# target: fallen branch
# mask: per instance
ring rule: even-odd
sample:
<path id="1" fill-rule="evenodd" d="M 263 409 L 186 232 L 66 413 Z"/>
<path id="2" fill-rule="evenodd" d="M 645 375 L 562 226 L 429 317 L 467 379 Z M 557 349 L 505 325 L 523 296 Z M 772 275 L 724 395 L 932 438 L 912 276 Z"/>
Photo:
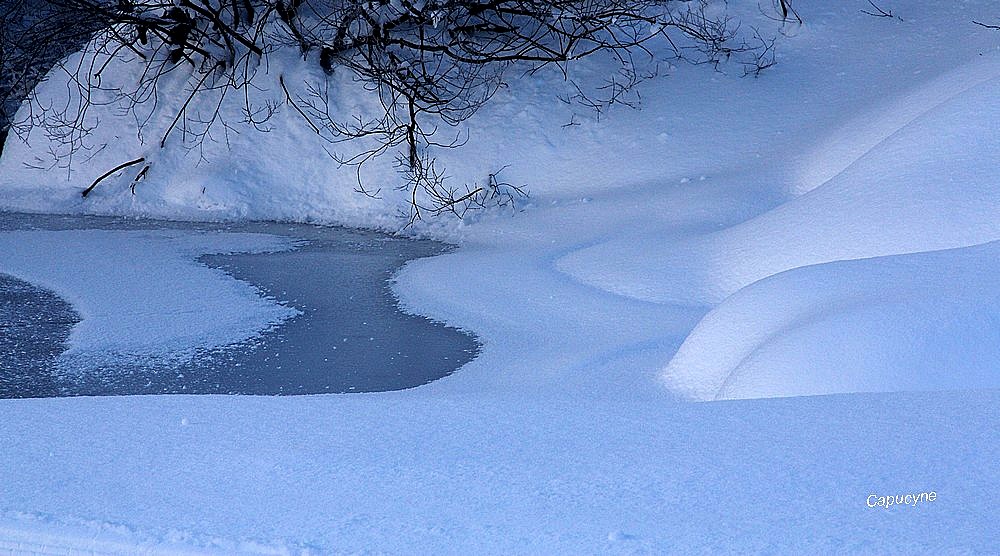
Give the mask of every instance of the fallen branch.
<path id="1" fill-rule="evenodd" d="M 82 191 L 82 195 L 85 199 L 95 187 L 102 181 L 117 172 L 125 168 L 141 163 L 145 161 L 145 157 L 140 157 L 140 158 L 121 164 L 110 170 L 96 179 L 89 187 Z"/>

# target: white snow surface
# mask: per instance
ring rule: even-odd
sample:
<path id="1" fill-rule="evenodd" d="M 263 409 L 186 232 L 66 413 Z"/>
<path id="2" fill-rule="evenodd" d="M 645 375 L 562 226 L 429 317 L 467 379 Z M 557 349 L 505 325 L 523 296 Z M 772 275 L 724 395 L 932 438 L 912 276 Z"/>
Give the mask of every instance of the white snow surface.
<path id="1" fill-rule="evenodd" d="M 669 388 L 697 399 L 743 398 L 819 394 L 840 392 L 998 388 L 1000 353 L 1000 277 L 995 266 L 1000 257 L 1000 242 L 975 247 L 829 263 L 797 268 L 754 283 L 726 299 L 699 323 L 666 369 L 663 377 Z"/>
<path id="2" fill-rule="evenodd" d="M 417 231 L 460 243 L 454 253 L 410 262 L 394 280 L 403 307 L 474 332 L 485 342 L 481 355 L 453 375 L 416 389 L 394 393 L 286 398 L 161 396 L 3 401 L 0 412 L 0 547 L 37 543 L 86 552 L 88 539 L 157 551 L 351 553 L 994 552 L 1000 540 L 991 494 L 1000 486 L 1000 298 L 1000 178 L 994 172 L 1000 149 L 1000 33 L 971 23 L 998 17 L 995 2 L 891 2 L 900 19 L 867 16 L 868 1 L 795 1 L 805 24 L 789 26 L 778 44 L 778 64 L 756 79 L 738 77 L 739 68 L 676 67 L 644 89 L 642 111 L 619 110 L 564 128 L 573 110 L 552 100 L 558 81 L 519 80 L 472 123 L 470 144 L 441 156 L 455 179 L 472 181 L 508 162 L 505 180 L 530 184 L 534 197 L 517 215 L 485 214 L 468 223 L 436 222 Z M 164 150 L 159 168 L 131 197 L 126 181 L 104 183 L 84 202 L 79 185 L 20 165 L 46 149 L 44 142 L 8 148 L 0 162 L 0 206 L 24 210 L 142 214 L 173 218 L 273 218 L 386 227 L 403 201 L 389 194 L 381 201 L 351 195 L 352 177 L 325 164 L 305 134 L 248 139 L 230 160 L 221 155 L 172 177 L 179 151 Z M 869 508 L 866 496 L 936 491 L 937 501 L 916 507 Z M 733 4 L 734 14 L 767 29 L 756 2 Z M 294 166 L 255 155 L 269 151 L 302 154 Z"/>

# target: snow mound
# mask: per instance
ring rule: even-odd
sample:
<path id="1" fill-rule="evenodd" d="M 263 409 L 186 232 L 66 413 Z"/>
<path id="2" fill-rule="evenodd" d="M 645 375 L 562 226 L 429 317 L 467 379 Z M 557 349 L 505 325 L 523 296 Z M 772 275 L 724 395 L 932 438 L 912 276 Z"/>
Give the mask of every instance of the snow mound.
<path id="1" fill-rule="evenodd" d="M 717 304 L 731 294 L 756 281 L 792 268 L 828 262 L 972 246 L 1000 239 L 1000 178 L 996 173 L 996 161 L 1000 156 L 1000 104 L 996 97 L 1000 56 L 993 52 L 963 68 L 885 103 L 876 111 L 891 114 L 855 136 L 840 130 L 819 144 L 827 146 L 827 159 L 815 154 L 807 159 L 816 172 L 836 174 L 817 188 L 806 179 L 798 184 L 811 190 L 740 223 L 722 222 L 727 227 L 679 238 L 650 226 L 638 233 L 588 246 L 560 258 L 557 267 L 581 281 L 621 295 L 654 302 Z M 761 191 L 758 180 L 782 179 L 764 172 L 757 178 L 742 177 L 747 191 Z M 858 155 L 857 159 L 838 172 L 846 157 Z M 924 111 L 914 117 L 911 102 L 916 102 Z M 850 124 L 844 129 L 856 131 L 858 124 Z M 757 199 L 756 206 L 766 203 L 768 199 Z M 989 75 L 973 77 L 977 70 Z M 727 185 L 731 192 L 739 183 Z"/>
<path id="2" fill-rule="evenodd" d="M 741 290 L 709 313 L 697 326 L 661 375 L 668 388 L 697 400 L 772 397 L 838 393 L 1000 388 L 1000 241 L 970 248 L 830 263 L 791 270 L 766 279 Z"/>
<path id="3" fill-rule="evenodd" d="M 1000 240 L 1000 182 L 994 167 L 1000 152 L 1000 105 L 995 98 L 997 57 L 994 53 L 887 103 L 880 109 L 891 115 L 862 124 L 855 120 L 819 144 L 810 160 L 816 176 L 829 174 L 831 178 L 816 187 L 806 179 L 800 183 L 808 192 L 740 224 L 664 247 L 660 272 L 647 272 L 638 279 L 644 299 L 663 302 L 692 296 L 706 304 L 720 304 L 695 328 L 661 375 L 670 389 L 699 400 L 886 391 L 997 388 L 1000 336 L 996 240 Z M 839 171 L 847 158 L 857 158 Z"/>
<path id="4" fill-rule="evenodd" d="M 797 194 L 805 193 L 827 182 L 897 132 L 938 107 L 985 83 L 1000 77 L 1000 56 L 993 54 L 979 57 L 908 92 L 903 92 L 899 97 L 875 107 L 845 124 L 810 149 L 799 171 L 797 182 L 792 187 Z"/>
<path id="5" fill-rule="evenodd" d="M 192 356 L 196 349 L 207 349 L 244 341 L 299 312 L 263 297 L 257 289 L 222 272 L 195 262 L 197 257 L 204 254 L 277 251 L 292 247 L 285 238 L 260 234 L 82 230 L 65 231 L 17 231 L 0 233 L 0 267 L 6 273 L 51 290 L 69 301 L 80 314 L 81 320 L 71 331 L 68 350 L 60 356 L 61 364 L 75 369 L 78 363 L 97 363 L 111 358 L 141 360 Z"/>
<path id="6" fill-rule="evenodd" d="M 719 232 L 710 240 L 718 283 L 712 288 L 718 299 L 760 279 L 788 269 L 825 262 L 972 246 L 1000 239 L 1000 177 L 996 172 L 996 161 L 1000 156 L 1000 104 L 995 97 L 1000 78 L 995 78 L 972 87 L 928 111 L 888 137 L 827 183 L 754 219 Z"/>

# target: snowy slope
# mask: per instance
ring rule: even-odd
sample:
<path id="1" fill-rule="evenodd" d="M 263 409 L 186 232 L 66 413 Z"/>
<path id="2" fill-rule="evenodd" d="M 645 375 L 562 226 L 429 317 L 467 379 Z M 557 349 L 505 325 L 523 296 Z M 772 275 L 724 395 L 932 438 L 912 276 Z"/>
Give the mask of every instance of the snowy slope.
<path id="1" fill-rule="evenodd" d="M 563 129 L 571 113 L 547 96 L 559 83 L 520 81 L 498 105 L 482 114 L 467 149 L 446 154 L 453 175 L 471 179 L 508 161 L 507 180 L 531 185 L 534 196 L 518 215 L 488 214 L 464 225 L 438 224 L 422 230 L 461 243 L 452 254 L 411 262 L 396 278 L 395 290 L 406 308 L 476 332 L 485 341 L 481 356 L 452 375 L 415 390 L 382 394 L 293 398 L 173 397 L 25 400 L 0 403 L 0 459 L 0 542 L 52 537 L 78 544 L 83 531 L 122 528 L 107 541 L 209 551 L 487 553 L 846 552 L 994 552 L 1000 540 L 990 494 L 1000 486 L 1000 395 L 997 391 L 997 183 L 990 174 L 997 156 L 997 56 L 1000 34 L 971 23 L 997 18 L 995 2 L 885 2 L 902 20 L 864 15 L 868 1 L 796 1 L 805 24 L 786 28 L 777 66 L 757 80 L 680 65 L 644 90 L 643 111 L 622 110 Z M 276 167 L 254 166 L 258 183 L 219 180 L 207 169 L 205 187 L 218 184 L 212 215 L 386 225 L 395 209 L 391 199 L 357 209 L 337 193 L 297 181 L 328 169 L 296 168 L 287 191 Z M 134 201 L 125 184 L 105 184 L 84 204 L 73 185 L 57 185 L 19 168 L 6 151 L 0 166 L 0 204 L 27 209 L 198 216 L 201 189 L 152 179 Z M 935 490 L 937 501 L 918 507 L 870 508 L 866 497 Z M 773 26 L 752 2 L 732 7 L 749 22 Z M 863 391 L 880 393 L 764 399 L 758 397 Z M 684 399 L 759 398 L 697 404 Z"/>
<path id="2" fill-rule="evenodd" d="M 722 291 L 727 294 L 764 277 L 791 268 L 823 262 L 969 246 L 1000 239 L 1000 180 L 995 171 L 1000 152 L 1000 105 L 995 101 L 1000 79 L 993 78 L 961 92 L 922 113 L 910 123 L 898 129 L 832 179 L 798 199 L 747 222 L 719 233 L 712 241 L 717 257 Z M 996 65 L 993 75 L 1000 76 L 1000 52 L 988 58 Z"/>
<path id="3" fill-rule="evenodd" d="M 868 130 L 858 130 L 858 122 L 850 122 L 820 142 L 823 147 L 807 157 L 803 167 L 820 174 L 840 167 L 846 154 L 858 157 L 818 186 L 812 184 L 812 174 L 793 174 L 790 186 L 807 191 L 752 219 L 706 234 L 653 244 L 632 236 L 617 238 L 573 252 L 559 261 L 560 269 L 600 287 L 649 301 L 685 301 L 693 299 L 713 304 L 757 280 L 793 268 L 825 262 L 969 246 L 1000 239 L 1000 183 L 994 170 L 1000 153 L 1000 107 L 995 99 L 1000 80 L 1000 51 L 994 50 L 898 99 L 879 103 L 877 113 L 912 116 L 900 124 L 898 116 L 869 120 Z M 762 179 L 775 179 L 772 171 L 764 170 Z"/>

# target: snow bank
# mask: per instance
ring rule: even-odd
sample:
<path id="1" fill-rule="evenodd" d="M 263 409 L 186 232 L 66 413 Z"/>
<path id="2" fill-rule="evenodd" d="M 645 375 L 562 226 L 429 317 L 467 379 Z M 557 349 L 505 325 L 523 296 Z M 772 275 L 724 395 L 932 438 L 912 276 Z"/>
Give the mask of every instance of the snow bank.
<path id="1" fill-rule="evenodd" d="M 24 138 L 12 134 L 0 161 L 0 207 L 18 211 L 130 215 L 192 220 L 246 219 L 303 221 L 398 230 L 407 220 L 409 195 L 395 188 L 401 183 L 391 152 L 368 163 L 361 174 L 368 190 L 379 192 L 376 199 L 358 193 L 355 168 L 336 164 L 329 152 L 352 155 L 363 150 L 361 143 L 330 144 L 319 137 L 286 102 L 278 80 L 282 76 L 293 98 L 310 98 L 305 84 L 326 80 L 314 59 L 304 64 L 296 52 L 275 52 L 253 77 L 255 109 L 270 102 L 278 108 L 261 133 L 244 123 L 246 107 L 242 90 L 220 99 L 213 93 L 196 96 L 187 109 L 192 121 L 210 119 L 218 111 L 219 123 L 203 142 L 175 127 L 162 149 L 159 144 L 199 77 L 183 63 L 161 78 L 155 100 L 143 103 L 133 115 L 128 104 L 101 90 L 135 89 L 142 68 L 122 52 L 102 71 L 101 85 L 78 130 L 77 152 L 36 126 Z M 667 45 L 658 45 L 643 72 L 657 68 L 662 75 L 623 100 L 645 107 L 641 112 L 619 104 L 600 114 L 579 104 L 559 101 L 579 93 L 561 72 L 549 67 L 528 79 L 511 70 L 509 87 L 502 89 L 488 106 L 458 128 L 443 127 L 436 139 L 446 144 L 456 137 L 469 140 L 459 149 L 433 149 L 450 185 L 485 184 L 491 173 L 503 170 L 499 179 L 528 189 L 541 197 L 567 197 L 653 183 L 668 176 L 673 182 L 702 166 L 707 158 L 699 149 L 708 142 L 703 133 L 685 134 L 691 128 L 676 100 L 706 85 L 715 89 L 708 97 L 683 101 L 714 106 L 728 94 L 717 78 L 741 95 L 752 89 L 751 80 L 738 78 L 741 67 L 734 60 L 728 76 L 681 65 Z M 77 53 L 53 70 L 16 115 L 17 121 L 76 107 L 81 98 L 73 83 L 83 68 L 103 66 L 105 56 Z M 330 78 L 331 113 L 340 118 L 376 113 L 378 100 L 343 72 Z M 615 60 L 588 59 L 570 67 L 568 76 L 587 91 L 596 91 L 616 68 Z M 418 231 L 455 238 L 464 225 L 450 217 L 418 225 Z M 104 181 L 87 199 L 80 198 L 80 192 L 105 171 L 143 155 L 147 160 Z M 151 168 L 132 195 L 129 188 L 134 177 L 147 162 Z M 720 140 L 728 153 L 738 154 L 741 136 Z M 663 164 L 665 150 L 679 153 L 668 165 Z M 721 118 L 737 112 L 736 107 L 725 107 Z M 646 94 L 661 88 L 669 94 Z M 752 118 L 766 123 L 763 113 Z"/>
<path id="2" fill-rule="evenodd" d="M 886 101 L 864 126 L 855 120 L 821 143 L 812 156 L 814 175 L 835 174 L 815 188 L 804 180 L 805 194 L 745 222 L 683 243 L 661 262 L 689 257 L 700 265 L 700 274 L 671 282 L 669 270 L 661 287 L 647 287 L 645 298 L 663 301 L 696 290 L 699 298 L 712 304 L 724 300 L 699 324 L 663 372 L 664 382 L 672 389 L 699 400 L 853 392 L 999 387 L 997 339 L 1000 335 L 996 243 L 969 248 L 1000 239 L 1000 183 L 994 164 L 1000 153 L 1000 103 L 996 102 L 1000 56 L 989 54 L 899 98 Z M 852 151 L 860 155 L 840 172 L 831 172 Z"/>
<path id="3" fill-rule="evenodd" d="M 662 374 L 666 385 L 697 400 L 854 392 L 998 387 L 1000 354 L 995 348 L 1000 335 L 996 244 L 970 248 L 1000 239 L 1000 181 L 994 167 L 1000 152 L 1000 103 L 996 102 L 1000 56 L 992 52 L 901 97 L 887 100 L 867 122 L 852 121 L 814 149 L 809 173 L 801 183 L 807 193 L 741 224 L 674 246 L 669 260 L 696 259 L 701 273 L 675 282 L 666 271 L 662 286 L 646 288 L 645 299 L 664 300 L 697 291 L 698 298 L 712 304 L 726 299 L 698 325 Z M 815 187 L 809 180 L 831 174 L 829 180 Z M 848 166 L 835 172 L 852 152 L 858 156 Z M 925 252 L 966 247 L 939 253 Z"/>
<path id="4" fill-rule="evenodd" d="M 824 262 L 970 246 L 1000 239 L 1000 181 L 995 162 L 1000 156 L 1000 105 L 995 98 L 1000 79 L 993 78 L 959 93 L 927 111 L 883 140 L 833 179 L 805 195 L 749 221 L 718 233 L 709 240 L 719 295 L 725 295 L 759 279 L 792 268 Z M 1000 55 L 994 54 L 993 62 L 1000 67 Z"/>
<path id="5" fill-rule="evenodd" d="M 663 372 L 663 380 L 669 388 L 698 400 L 729 399 L 857 392 L 1000 388 L 1000 267 L 1000 242 L 962 249 L 830 263 L 794 269 L 760 281 L 736 293 L 708 314 L 698 325 Z"/>
<path id="6" fill-rule="evenodd" d="M 198 255 L 282 250 L 291 247 L 287 239 L 258 234 L 76 230 L 72 231 L 16 231 L 0 233 L 0 271 L 51 290 L 71 303 L 82 319 L 71 331 L 68 350 L 60 356 L 61 363 L 72 368 L 97 364 L 108 358 L 132 360 L 189 357 L 199 350 L 245 341 L 299 312 L 262 297 L 257 288 L 196 262 Z"/>
<path id="7" fill-rule="evenodd" d="M 943 106 L 975 89 L 981 89 L 1000 75 L 1000 55 L 993 51 L 969 61 L 908 91 L 904 90 L 895 96 L 886 99 L 846 122 L 808 150 L 801 163 L 793 189 L 798 194 L 805 193 L 826 183 L 904 128 L 939 109 L 952 110 Z M 923 124 L 925 133 L 948 135 L 948 127 L 940 128 L 933 132 Z M 970 120 L 967 113 L 964 118 L 948 124 L 960 128 Z M 917 155 L 911 151 L 908 160 Z M 935 155 L 932 151 L 925 156 Z"/>
<path id="8" fill-rule="evenodd" d="M 959 85 L 943 86 L 941 77 L 901 98 L 885 101 L 878 111 L 891 114 L 912 112 L 909 102 L 915 97 L 940 100 L 897 129 L 875 128 L 887 137 L 868 149 L 869 135 L 847 137 L 839 130 L 833 133 L 841 148 L 831 150 L 826 161 L 813 161 L 817 168 L 836 167 L 844 153 L 866 147 L 864 154 L 824 184 L 743 222 L 721 222 L 723 229 L 681 237 L 655 237 L 662 224 L 637 234 L 602 242 L 566 255 L 558 261 L 559 268 L 583 281 L 613 292 L 655 302 L 693 302 L 714 304 L 755 281 L 789 269 L 824 262 L 969 246 L 1000 239 L 1000 181 L 994 163 L 1000 155 L 1000 106 L 994 93 L 1000 84 L 1000 53 L 992 52 L 949 74 Z M 778 180 L 773 171 L 762 170 L 759 176 L 720 176 L 729 190 L 740 187 L 759 192 L 758 183 Z M 963 88 L 972 73 L 978 76 L 968 88 Z M 766 194 L 755 203 L 766 206 Z M 895 123 L 895 118 L 887 118 L 881 124 Z"/>
<path id="9" fill-rule="evenodd" d="M 318 65 L 303 64 L 294 53 L 278 52 L 254 70 L 249 101 L 243 90 L 204 91 L 195 96 L 184 112 L 186 119 L 175 124 L 176 115 L 203 78 L 184 63 L 158 79 L 156 91 L 135 93 L 144 66 L 122 52 L 111 58 L 92 45 L 88 53 L 75 53 L 55 67 L 21 107 L 14 120 L 54 124 L 79 113 L 78 105 L 87 106 L 71 137 L 50 133 L 44 125 L 34 125 L 23 137 L 12 132 L 0 161 L 0 207 L 19 211 L 128 215 L 193 220 L 254 219 L 336 222 L 349 225 L 375 227 L 394 223 L 403 194 L 388 187 L 379 200 L 354 192 L 358 181 L 353 167 L 340 167 L 331 157 L 332 146 L 324 142 L 285 101 L 278 79 L 282 77 L 292 96 L 307 98 L 305 82 L 317 82 Z M 374 99 L 364 95 L 337 93 L 338 87 L 352 87 L 345 77 L 331 81 L 332 111 L 345 114 L 367 114 Z M 376 189 L 397 176 L 389 159 L 368 166 L 365 177 Z M 85 105 L 74 79 L 85 80 L 87 68 L 105 65 L 99 84 Z M 141 156 L 145 161 L 108 177 L 85 199 L 79 193 L 105 172 Z M 247 124 L 247 106 L 252 111 L 278 108 L 264 124 Z M 150 167 L 132 195 L 130 185 L 145 165 Z M 118 91 L 135 96 L 154 95 L 137 105 Z M 198 123 L 214 121 L 211 128 Z"/>

